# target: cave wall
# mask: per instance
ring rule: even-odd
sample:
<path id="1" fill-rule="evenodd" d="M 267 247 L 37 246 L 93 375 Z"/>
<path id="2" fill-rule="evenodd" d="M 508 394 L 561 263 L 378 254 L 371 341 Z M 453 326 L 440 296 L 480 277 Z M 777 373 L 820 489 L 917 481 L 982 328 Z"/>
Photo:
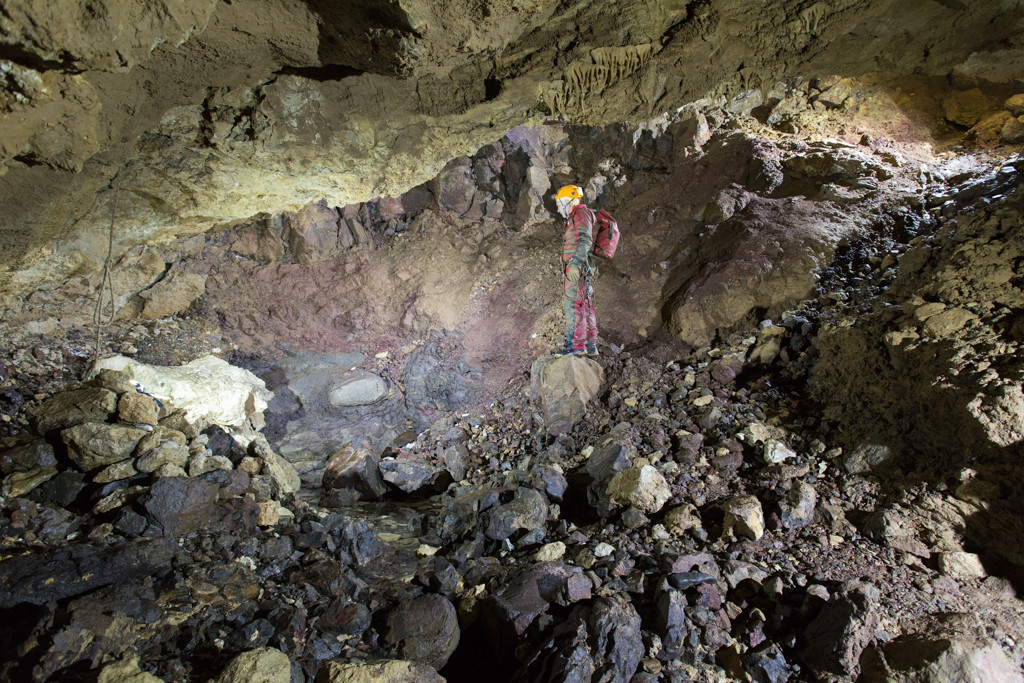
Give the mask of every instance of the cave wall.
<path id="1" fill-rule="evenodd" d="M 131 248 L 246 220 L 260 213 L 291 211 L 323 198 L 334 207 L 400 193 L 437 175 L 449 159 L 474 152 L 514 127 L 550 117 L 593 124 L 626 120 L 638 122 L 705 96 L 757 95 L 783 76 L 950 74 L 958 63 L 966 76 L 1006 82 L 1020 76 L 1020 3 L 1008 0 L 983 4 L 840 1 L 799 3 L 665 0 L 653 3 L 457 2 L 358 2 L 342 11 L 325 2 L 126 1 L 101 5 L 4 1 L 0 15 L 0 216 L 5 249 L 0 280 L 5 304 L 35 288 L 97 271 L 106 256 L 108 230 L 115 227 L 115 258 Z"/>

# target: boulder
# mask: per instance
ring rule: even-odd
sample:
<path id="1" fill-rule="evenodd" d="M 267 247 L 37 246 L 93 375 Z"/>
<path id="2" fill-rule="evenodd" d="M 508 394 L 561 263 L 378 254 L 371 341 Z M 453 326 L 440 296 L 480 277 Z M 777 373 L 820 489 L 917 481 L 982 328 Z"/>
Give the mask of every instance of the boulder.
<path id="1" fill-rule="evenodd" d="M 169 565 L 174 554 L 173 546 L 161 541 L 141 540 L 108 547 L 100 547 L 87 544 L 78 544 L 51 550 L 40 550 L 27 554 L 9 556 L 0 561 L 0 608 L 10 608 L 22 603 L 40 605 L 78 595 L 106 586 L 148 576 Z"/>
<path id="2" fill-rule="evenodd" d="M 958 683 L 967 681 L 1020 683 L 1024 679 L 1017 668 L 996 642 L 987 636 L 976 615 L 961 613 L 945 613 L 928 616 L 922 623 L 915 625 L 912 632 L 904 634 L 892 641 L 866 650 L 860 660 L 862 674 L 859 680 L 865 683 L 910 683 L 918 681 L 933 683 Z"/>
<path id="3" fill-rule="evenodd" d="M 141 670 L 137 656 L 129 656 L 122 660 L 106 665 L 100 672 L 97 683 L 164 683 L 162 678 Z"/>
<path id="4" fill-rule="evenodd" d="M 156 426 L 159 420 L 159 405 L 153 398 L 134 391 L 123 393 L 118 403 L 118 415 L 123 422 Z"/>
<path id="5" fill-rule="evenodd" d="M 990 99 L 983 91 L 977 88 L 956 92 L 942 100 L 943 111 L 947 121 L 966 128 L 970 128 L 976 124 L 995 106 L 995 102 Z"/>
<path id="6" fill-rule="evenodd" d="M 328 460 L 322 481 L 323 489 L 348 489 L 356 491 L 363 497 L 375 500 L 379 499 L 387 492 L 387 486 L 378 468 L 379 457 L 369 449 L 357 449 L 351 444 L 346 444 L 336 451 Z"/>
<path id="7" fill-rule="evenodd" d="M 619 592 L 608 596 L 601 596 L 576 604 L 566 619 L 554 627 L 550 638 L 544 640 L 536 653 L 529 651 L 522 661 L 528 662 L 517 673 L 515 680 L 545 683 L 559 681 L 603 681 L 607 683 L 628 683 L 637 671 L 644 652 L 640 617 L 628 599 Z"/>
<path id="8" fill-rule="evenodd" d="M 388 614 L 386 640 L 402 658 L 426 664 L 436 669 L 443 668 L 459 643 L 460 631 L 456 610 L 450 601 L 439 595 L 425 594 L 398 605 Z"/>
<path id="9" fill-rule="evenodd" d="M 843 587 L 842 591 L 823 606 L 816 618 L 806 627 L 801 652 L 809 668 L 822 678 L 828 674 L 847 677 L 856 677 L 860 658 L 865 648 L 874 638 L 879 621 L 878 608 L 880 593 L 876 587 L 858 582 L 851 582 Z"/>
<path id="10" fill-rule="evenodd" d="M 343 662 L 329 661 L 322 666 L 316 676 L 315 683 L 445 683 L 445 679 L 437 674 L 436 670 L 428 665 L 416 662 L 401 660 L 379 660 L 371 662 Z"/>
<path id="11" fill-rule="evenodd" d="M 275 452 L 272 449 L 264 436 L 260 433 L 250 444 L 250 454 L 262 461 L 262 473 L 271 477 L 275 481 L 282 493 L 287 494 L 297 492 L 301 486 L 300 476 L 293 465 Z"/>
<path id="12" fill-rule="evenodd" d="M 535 361 L 531 369 L 531 399 L 540 403 L 548 433 L 554 435 L 568 432 L 586 413 L 586 405 L 597 396 L 604 381 L 603 368 L 596 362 L 580 355 L 571 355 L 562 357 L 544 356 Z"/>
<path id="13" fill-rule="evenodd" d="M 220 486 L 202 479 L 197 479 L 178 477 L 165 477 L 156 481 L 151 488 L 145 506 L 149 516 L 163 528 L 164 535 L 170 537 L 179 537 L 208 524 L 218 498 Z"/>
<path id="14" fill-rule="evenodd" d="M 727 537 L 731 535 L 744 536 L 752 540 L 759 540 L 763 534 L 765 529 L 763 510 L 760 502 L 756 496 L 748 495 L 734 497 L 723 504 L 725 515 L 723 531 L 723 536 Z"/>
<path id="15" fill-rule="evenodd" d="M 485 535 L 493 540 L 502 541 L 522 531 L 527 533 L 538 542 L 543 539 L 544 531 L 548 516 L 548 503 L 543 494 L 531 488 L 521 487 L 516 490 L 512 501 L 489 511 Z"/>
<path id="16" fill-rule="evenodd" d="M 109 415 L 117 411 L 118 399 L 115 393 L 104 388 L 90 387 L 81 389 L 56 393 L 29 413 L 30 422 L 34 430 L 40 435 L 80 424 L 86 422 L 105 422 Z"/>
<path id="17" fill-rule="evenodd" d="M 406 493 L 420 493 L 433 494 L 438 493 L 446 489 L 452 478 L 447 469 L 432 464 L 426 459 L 401 455 L 396 458 L 382 458 L 379 464 L 379 468 L 384 480 Z"/>
<path id="18" fill-rule="evenodd" d="M 791 529 L 803 527 L 812 520 L 817 502 L 817 492 L 813 486 L 803 481 L 795 481 L 785 499 L 780 505 L 781 509 L 780 519 L 784 528 Z"/>
<path id="19" fill-rule="evenodd" d="M 348 407 L 372 404 L 385 396 L 388 390 L 387 384 L 381 377 L 364 370 L 358 369 L 349 372 L 329 390 L 328 401 L 334 407 Z"/>
<path id="20" fill-rule="evenodd" d="M 270 647 L 265 647 L 241 653 L 232 660 L 217 679 L 215 683 L 289 683 L 291 679 L 291 666 L 288 656 L 276 648 Z"/>
<path id="21" fill-rule="evenodd" d="M 64 430 L 61 435 L 64 442 L 68 447 L 68 455 L 78 468 L 86 473 L 126 459 L 131 456 L 141 439 L 149 433 L 144 429 L 117 424 L 88 422 Z"/>
<path id="22" fill-rule="evenodd" d="M 340 218 L 338 212 L 327 205 L 326 199 L 305 206 L 296 213 L 286 214 L 283 218 L 286 239 L 293 256 L 298 263 L 306 265 L 329 258 L 339 251 L 339 226 Z"/>
<path id="23" fill-rule="evenodd" d="M 97 363 L 96 371 L 104 368 L 124 371 L 133 381 L 142 384 L 145 391 L 163 402 L 169 402 L 182 411 L 184 420 L 219 425 L 230 432 L 237 432 L 254 414 L 263 412 L 272 396 L 262 380 L 246 370 L 233 366 L 216 356 L 208 355 L 181 366 L 152 366 L 121 356 L 104 359 Z"/>
<path id="24" fill-rule="evenodd" d="M 666 480 L 659 470 L 649 464 L 641 467 L 631 467 L 618 473 L 613 476 L 607 487 L 607 494 L 611 500 L 621 505 L 627 505 L 649 514 L 658 512 L 671 496 L 671 490 Z"/>

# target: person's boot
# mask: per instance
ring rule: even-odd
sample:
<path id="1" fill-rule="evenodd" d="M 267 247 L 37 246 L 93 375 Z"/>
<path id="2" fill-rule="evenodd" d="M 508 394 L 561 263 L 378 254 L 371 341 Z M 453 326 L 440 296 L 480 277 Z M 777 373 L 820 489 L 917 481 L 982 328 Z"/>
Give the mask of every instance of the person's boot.
<path id="1" fill-rule="evenodd" d="M 589 343 L 586 348 L 586 353 L 588 356 L 595 357 L 599 355 L 599 352 L 596 344 L 591 345 Z"/>
<path id="2" fill-rule="evenodd" d="M 584 349 L 576 349 L 571 347 L 567 347 L 557 351 L 552 355 L 559 357 L 567 355 L 572 355 L 585 354 L 588 352 Z"/>

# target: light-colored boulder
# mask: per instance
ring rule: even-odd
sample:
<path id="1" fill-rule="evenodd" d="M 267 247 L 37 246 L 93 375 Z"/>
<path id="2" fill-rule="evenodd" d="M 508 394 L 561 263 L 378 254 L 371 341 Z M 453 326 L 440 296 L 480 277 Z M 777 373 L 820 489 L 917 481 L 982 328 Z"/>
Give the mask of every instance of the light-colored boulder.
<path id="1" fill-rule="evenodd" d="M 63 430 L 61 437 L 68 447 L 70 459 L 83 471 L 88 472 L 127 459 L 133 452 L 139 442 L 148 432 L 140 428 L 102 423 L 88 422 Z"/>
<path id="2" fill-rule="evenodd" d="M 733 535 L 746 537 L 752 540 L 759 540 L 764 533 L 765 527 L 763 510 L 760 502 L 755 496 L 749 495 L 734 497 L 727 501 L 723 506 L 725 517 L 723 532 L 723 536 Z"/>
<path id="3" fill-rule="evenodd" d="M 383 661 L 356 663 L 332 661 L 325 663 L 316 676 L 315 683 L 445 683 L 445 679 L 438 674 L 433 668 L 427 665 L 405 660 L 381 660 Z"/>
<path id="4" fill-rule="evenodd" d="M 98 683 L 164 683 L 162 679 L 152 674 L 142 671 L 136 656 L 129 656 L 123 660 L 109 664 L 103 667 L 98 678 Z"/>
<path id="5" fill-rule="evenodd" d="M 617 503 L 631 506 L 645 513 L 655 513 L 660 510 L 671 495 L 671 490 L 666 480 L 658 469 L 650 465 L 645 465 L 641 467 L 631 467 L 616 474 L 608 484 L 607 492 L 610 498 Z"/>
<path id="6" fill-rule="evenodd" d="M 288 657 L 281 651 L 271 647 L 265 647 L 243 653 L 235 657 L 216 680 L 216 683 L 288 683 L 291 679 L 290 661 Z"/>
<path id="7" fill-rule="evenodd" d="M 146 392 L 181 411 L 185 420 L 219 425 L 230 431 L 238 431 L 254 413 L 262 413 L 273 394 L 267 390 L 263 381 L 247 370 L 234 366 L 215 356 L 208 355 L 181 366 L 155 366 L 142 363 L 123 356 L 114 356 L 100 361 L 95 369 L 107 368 L 126 372 L 132 380 L 141 384 Z"/>

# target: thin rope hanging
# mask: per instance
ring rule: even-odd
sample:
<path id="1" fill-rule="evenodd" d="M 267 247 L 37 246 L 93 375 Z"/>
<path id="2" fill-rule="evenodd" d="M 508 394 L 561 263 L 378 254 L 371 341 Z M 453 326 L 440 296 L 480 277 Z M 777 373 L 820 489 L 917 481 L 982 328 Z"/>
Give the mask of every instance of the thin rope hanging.
<path id="1" fill-rule="evenodd" d="M 103 265 L 101 279 L 97 291 L 97 298 L 92 320 L 96 330 L 94 354 L 91 369 L 94 369 L 100 355 L 101 332 L 113 322 L 116 310 L 114 289 L 111 274 L 113 254 L 114 233 L 120 185 L 118 170 L 112 181 L 114 194 L 112 203 L 108 237 L 108 251 Z M 105 288 L 109 294 L 110 311 L 108 316 L 104 316 L 103 309 Z"/>

